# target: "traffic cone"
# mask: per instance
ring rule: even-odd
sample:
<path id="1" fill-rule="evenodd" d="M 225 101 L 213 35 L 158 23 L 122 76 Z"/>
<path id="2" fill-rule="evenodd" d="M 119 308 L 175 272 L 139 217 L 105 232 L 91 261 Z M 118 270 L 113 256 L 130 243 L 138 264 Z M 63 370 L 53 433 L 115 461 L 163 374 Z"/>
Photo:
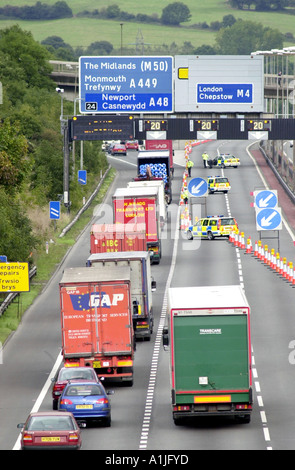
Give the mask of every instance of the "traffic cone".
<path id="1" fill-rule="evenodd" d="M 258 244 L 256 240 L 255 242 L 254 255 L 256 257 L 260 256 L 259 255 L 258 248 Z"/>
<path id="2" fill-rule="evenodd" d="M 288 279 L 289 282 L 292 282 L 293 276 L 293 263 L 291 262 L 289 262 L 289 266 Z"/>
<path id="3" fill-rule="evenodd" d="M 244 236 L 244 232 L 241 232 L 240 248 L 243 249 L 245 249 L 245 243 Z"/>
<path id="4" fill-rule="evenodd" d="M 279 273 L 280 273 L 280 256 L 278 252 L 277 251 L 276 258 L 276 272 Z"/>
<path id="5" fill-rule="evenodd" d="M 295 286 L 295 269 L 293 269 L 293 275 L 292 282 L 292 286 Z"/>
<path id="6" fill-rule="evenodd" d="M 283 272 L 282 274 L 284 278 L 287 278 L 287 269 L 286 258 L 283 258 Z"/>
<path id="7" fill-rule="evenodd" d="M 247 240 L 247 246 L 246 253 L 251 253 L 252 251 L 252 247 L 251 238 L 250 236 Z"/>
<path id="8" fill-rule="evenodd" d="M 261 261 L 262 258 L 262 244 L 260 239 L 258 242 L 258 256 Z"/>
<path id="9" fill-rule="evenodd" d="M 273 269 L 275 269 L 275 262 L 274 249 L 272 249 L 271 252 L 270 267 Z"/>
<path id="10" fill-rule="evenodd" d="M 238 230 L 235 234 L 234 246 L 238 246 L 239 240 L 239 234 Z"/>

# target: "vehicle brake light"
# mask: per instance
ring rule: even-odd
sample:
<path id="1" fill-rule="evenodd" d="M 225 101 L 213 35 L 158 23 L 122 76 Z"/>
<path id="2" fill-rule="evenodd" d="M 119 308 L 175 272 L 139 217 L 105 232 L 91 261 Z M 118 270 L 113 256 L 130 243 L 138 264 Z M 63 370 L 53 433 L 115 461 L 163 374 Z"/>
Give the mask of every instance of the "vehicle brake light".
<path id="1" fill-rule="evenodd" d="M 77 433 L 73 433 L 75 434 L 69 434 L 69 441 L 76 441 L 80 438 L 79 437 Z"/>
<path id="2" fill-rule="evenodd" d="M 30 434 L 24 434 L 23 439 L 23 441 L 28 442 L 33 442 L 33 436 Z"/>
<path id="3" fill-rule="evenodd" d="M 99 404 L 108 404 L 109 402 L 110 401 L 106 398 L 101 398 L 99 399 L 94 403 Z"/>
<path id="4" fill-rule="evenodd" d="M 69 399 L 62 399 L 60 402 L 61 405 L 69 405 L 73 404 L 71 400 Z"/>

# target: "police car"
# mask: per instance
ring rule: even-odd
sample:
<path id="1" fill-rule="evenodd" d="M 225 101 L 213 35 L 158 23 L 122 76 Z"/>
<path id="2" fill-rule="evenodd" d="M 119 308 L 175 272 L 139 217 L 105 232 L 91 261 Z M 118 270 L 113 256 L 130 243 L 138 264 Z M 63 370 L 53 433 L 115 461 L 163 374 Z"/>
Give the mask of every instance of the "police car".
<path id="1" fill-rule="evenodd" d="M 208 189 L 209 193 L 221 192 L 226 193 L 231 189 L 231 187 L 228 178 L 221 176 L 209 176 L 208 179 Z"/>
<path id="2" fill-rule="evenodd" d="M 213 161 L 213 165 L 222 168 L 232 167 L 237 168 L 239 165 L 240 167 L 240 159 L 230 154 L 220 154 L 220 155 L 216 157 Z"/>
<path id="3" fill-rule="evenodd" d="M 200 219 L 193 225 L 188 227 L 187 233 L 187 237 L 190 241 L 194 238 L 207 238 L 208 240 L 212 240 L 216 237 L 229 237 L 232 231 L 238 232 L 238 226 L 237 222 L 235 218 L 228 216 L 219 215 L 215 216 L 208 216 Z"/>

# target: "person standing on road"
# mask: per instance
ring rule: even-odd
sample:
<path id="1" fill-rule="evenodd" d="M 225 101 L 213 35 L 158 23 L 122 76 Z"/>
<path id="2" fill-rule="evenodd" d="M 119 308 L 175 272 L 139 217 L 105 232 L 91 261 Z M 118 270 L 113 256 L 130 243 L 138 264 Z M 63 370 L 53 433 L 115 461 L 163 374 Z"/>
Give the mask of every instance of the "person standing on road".
<path id="1" fill-rule="evenodd" d="M 191 177 L 191 170 L 194 165 L 194 163 L 189 159 L 188 158 L 187 166 L 188 172 L 188 176 Z"/>
<path id="2" fill-rule="evenodd" d="M 207 162 L 209 158 L 209 156 L 205 151 L 202 155 L 204 167 L 205 169 L 207 166 Z"/>

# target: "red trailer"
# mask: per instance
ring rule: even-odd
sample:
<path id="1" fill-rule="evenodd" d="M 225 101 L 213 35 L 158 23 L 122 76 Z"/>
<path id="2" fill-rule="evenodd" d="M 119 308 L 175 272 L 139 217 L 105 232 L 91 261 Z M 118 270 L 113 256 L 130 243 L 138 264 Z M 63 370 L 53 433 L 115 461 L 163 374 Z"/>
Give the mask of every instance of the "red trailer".
<path id="1" fill-rule="evenodd" d="M 99 377 L 106 379 L 116 379 L 133 383 L 134 336 L 131 303 L 131 294 L 130 267 L 101 266 L 99 270 L 94 267 L 65 268 L 60 284 L 61 327 L 62 331 L 62 348 L 65 366 L 90 366 L 95 369 Z"/>
<path id="2" fill-rule="evenodd" d="M 146 234 L 146 229 L 145 224 L 141 223 L 142 224 L 93 224 L 90 233 L 90 254 L 100 253 L 113 252 L 138 251 L 147 251 Z"/>
<path id="3" fill-rule="evenodd" d="M 124 224 L 145 223 L 147 248 L 151 253 L 151 259 L 152 263 L 159 264 L 161 257 L 161 241 L 160 237 L 161 231 L 158 198 L 158 189 L 154 187 L 142 187 L 138 188 L 118 188 L 113 195 L 113 208 L 114 222 L 117 224 Z"/>

